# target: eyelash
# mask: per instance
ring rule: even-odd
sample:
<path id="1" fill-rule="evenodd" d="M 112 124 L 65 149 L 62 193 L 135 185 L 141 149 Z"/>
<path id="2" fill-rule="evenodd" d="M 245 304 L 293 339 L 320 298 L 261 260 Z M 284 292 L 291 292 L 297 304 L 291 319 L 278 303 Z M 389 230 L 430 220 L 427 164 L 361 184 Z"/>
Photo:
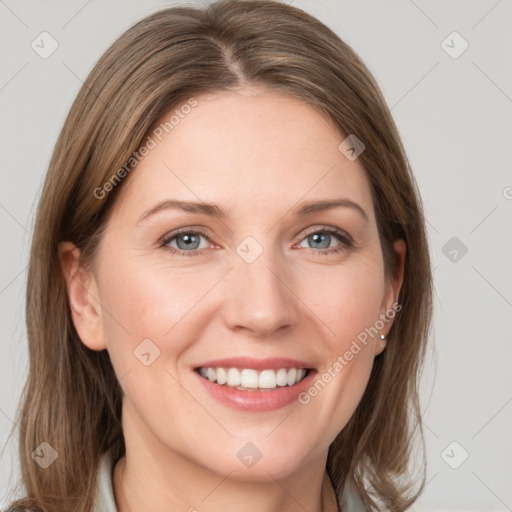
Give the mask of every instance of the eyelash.
<path id="1" fill-rule="evenodd" d="M 322 249 L 306 248 L 307 251 L 316 254 L 329 255 L 338 253 L 354 246 L 354 243 L 350 236 L 338 229 L 327 227 L 314 230 L 306 233 L 300 242 L 311 235 L 321 233 L 332 235 L 341 243 L 334 248 L 324 250 Z M 165 237 L 162 241 L 160 247 L 175 255 L 189 257 L 203 254 L 202 253 L 203 249 L 197 249 L 188 251 L 175 249 L 167 245 L 181 234 L 189 234 L 200 235 L 209 240 L 210 240 L 207 234 L 203 231 L 199 229 L 191 230 L 183 228 Z"/>

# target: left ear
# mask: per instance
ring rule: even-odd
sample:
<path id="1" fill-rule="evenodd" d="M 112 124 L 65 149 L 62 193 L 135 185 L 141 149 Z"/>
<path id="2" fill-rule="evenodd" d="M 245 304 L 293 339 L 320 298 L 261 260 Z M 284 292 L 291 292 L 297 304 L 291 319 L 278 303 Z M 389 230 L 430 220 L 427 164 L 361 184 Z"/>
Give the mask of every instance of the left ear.
<path id="1" fill-rule="evenodd" d="M 386 283 L 384 297 L 381 305 L 381 309 L 380 313 L 388 318 L 383 329 L 378 335 L 383 334 L 387 336 L 393 323 L 393 319 L 388 317 L 386 313 L 391 310 L 396 310 L 393 306 L 397 303 L 399 294 L 403 281 L 406 250 L 406 245 L 404 239 L 397 239 L 393 244 L 393 249 L 395 253 L 395 257 L 396 265 L 392 276 L 389 277 Z M 384 350 L 385 344 L 381 343 L 379 338 L 376 344 L 375 349 L 375 355 L 379 354 Z"/>

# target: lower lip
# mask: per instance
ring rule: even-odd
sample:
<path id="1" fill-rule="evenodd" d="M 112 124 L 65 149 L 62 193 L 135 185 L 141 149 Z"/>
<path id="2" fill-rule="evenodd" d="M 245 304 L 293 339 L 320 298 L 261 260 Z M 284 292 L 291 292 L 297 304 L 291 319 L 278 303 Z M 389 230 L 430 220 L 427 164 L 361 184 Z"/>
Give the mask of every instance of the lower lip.
<path id="1" fill-rule="evenodd" d="M 244 391 L 225 385 L 216 384 L 201 376 L 198 372 L 194 372 L 197 376 L 202 384 L 210 394 L 220 402 L 237 409 L 249 411 L 269 411 L 282 408 L 297 400 L 298 395 L 309 388 L 317 370 L 310 370 L 304 379 L 297 384 L 291 386 L 279 387 L 272 390 L 264 391 Z"/>

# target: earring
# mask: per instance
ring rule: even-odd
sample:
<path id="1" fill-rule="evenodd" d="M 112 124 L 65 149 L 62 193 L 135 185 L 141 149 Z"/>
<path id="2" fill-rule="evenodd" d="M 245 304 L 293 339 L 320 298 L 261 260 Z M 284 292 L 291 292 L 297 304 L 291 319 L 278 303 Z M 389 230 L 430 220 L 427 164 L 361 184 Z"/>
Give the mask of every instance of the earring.
<path id="1" fill-rule="evenodd" d="M 387 337 L 383 334 L 381 334 L 380 337 L 382 345 L 385 346 L 387 342 Z"/>

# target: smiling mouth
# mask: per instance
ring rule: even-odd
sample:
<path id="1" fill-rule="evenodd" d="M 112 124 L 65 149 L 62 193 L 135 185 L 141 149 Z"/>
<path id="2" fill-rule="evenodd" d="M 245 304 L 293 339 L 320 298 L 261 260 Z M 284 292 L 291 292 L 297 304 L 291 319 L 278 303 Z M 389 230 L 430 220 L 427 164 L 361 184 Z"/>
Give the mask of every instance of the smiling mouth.
<path id="1" fill-rule="evenodd" d="M 311 369 L 307 368 L 281 368 L 276 370 L 272 369 L 266 369 L 259 371 L 251 368 L 239 369 L 241 368 L 207 367 L 201 367 L 196 369 L 200 376 L 218 385 L 232 388 L 244 391 L 270 391 L 293 386 L 302 381 L 309 373 Z"/>

